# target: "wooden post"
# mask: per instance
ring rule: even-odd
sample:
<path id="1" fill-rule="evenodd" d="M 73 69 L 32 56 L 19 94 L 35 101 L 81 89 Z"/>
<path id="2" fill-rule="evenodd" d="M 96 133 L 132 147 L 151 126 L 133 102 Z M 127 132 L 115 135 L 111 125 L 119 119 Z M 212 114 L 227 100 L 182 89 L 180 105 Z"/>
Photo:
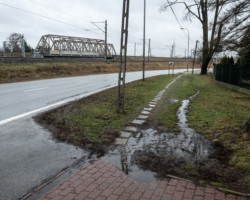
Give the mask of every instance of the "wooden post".
<path id="1" fill-rule="evenodd" d="M 196 55 L 198 43 L 198 41 L 197 39 L 194 53 L 193 65 L 192 68 L 192 74 L 194 74 L 194 67 L 196 59 Z"/>

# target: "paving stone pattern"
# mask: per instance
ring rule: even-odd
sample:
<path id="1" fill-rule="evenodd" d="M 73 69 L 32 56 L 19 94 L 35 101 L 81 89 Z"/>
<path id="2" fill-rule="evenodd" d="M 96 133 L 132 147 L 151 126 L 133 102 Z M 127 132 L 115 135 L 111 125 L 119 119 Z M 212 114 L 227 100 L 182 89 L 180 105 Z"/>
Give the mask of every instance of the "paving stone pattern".
<path id="1" fill-rule="evenodd" d="M 132 124 L 141 125 L 146 122 L 144 121 L 146 120 L 141 120 L 137 119 L 133 121 Z"/>
<path id="2" fill-rule="evenodd" d="M 121 137 L 124 138 L 129 138 L 131 135 L 131 133 L 129 132 L 122 131 L 121 133 Z"/>
<path id="3" fill-rule="evenodd" d="M 172 81 L 161 91 L 155 97 L 148 105 L 148 108 L 144 108 L 144 109 L 141 113 L 137 118 L 138 119 L 133 120 L 131 124 L 133 125 L 133 127 L 126 127 L 125 130 L 126 132 L 130 132 L 132 135 L 132 132 L 136 132 L 137 128 L 135 127 L 134 126 L 140 126 L 144 124 L 149 117 L 149 115 L 151 112 L 156 106 L 159 100 L 161 100 L 161 99 L 163 95 L 170 85 L 172 85 L 176 80 L 182 76 L 181 74 L 180 76 L 175 79 Z M 121 130 L 120 135 L 115 141 L 115 144 L 118 145 L 126 145 L 129 138 L 130 137 L 125 134 L 124 136 L 124 131 L 122 131 Z"/>
<path id="4" fill-rule="evenodd" d="M 103 158 L 91 164 L 87 165 L 51 191 L 42 197 L 41 200 L 91 200 L 95 199 L 96 200 L 142 200 L 214 200 L 248 200 L 243 197 L 238 197 L 231 194 L 226 194 L 211 187 L 199 187 L 188 181 L 180 180 L 171 178 L 167 181 L 157 181 L 149 183 L 138 183 L 116 168 L 104 158 Z"/>
<path id="5" fill-rule="evenodd" d="M 148 116 L 146 115 L 140 115 L 136 118 L 141 119 L 148 119 Z"/>
<path id="6" fill-rule="evenodd" d="M 125 130 L 127 131 L 136 132 L 139 130 L 135 127 L 129 126 L 128 128 L 127 126 Z"/>

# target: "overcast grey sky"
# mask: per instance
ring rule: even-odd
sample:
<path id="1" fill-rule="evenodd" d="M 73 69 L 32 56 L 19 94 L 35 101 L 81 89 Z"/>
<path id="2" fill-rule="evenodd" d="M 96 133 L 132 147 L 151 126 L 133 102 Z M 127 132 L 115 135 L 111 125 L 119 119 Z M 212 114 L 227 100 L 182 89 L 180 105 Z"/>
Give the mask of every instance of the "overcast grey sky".
<path id="1" fill-rule="evenodd" d="M 41 36 L 47 34 L 54 34 L 83 37 L 88 38 L 104 39 L 104 34 L 90 23 L 90 21 L 103 22 L 106 18 L 108 21 L 108 42 L 114 44 L 117 53 L 119 53 L 120 36 L 122 8 L 122 0 L 36 0 L 0 0 L 0 3 L 6 4 L 24 10 L 45 16 L 45 17 L 38 16 L 33 14 L 9 7 L 0 4 L 0 46 L 2 46 L 2 42 L 13 32 L 24 34 L 27 42 L 34 48 L 35 48 Z M 187 33 L 181 30 L 171 10 L 161 13 L 159 9 L 164 0 L 147 0 L 146 29 L 146 39 L 151 38 L 152 56 L 169 56 L 171 46 L 175 40 L 176 48 L 175 55 L 180 56 L 184 56 L 187 45 Z M 143 4 L 144 0 L 130 0 L 129 34 L 128 55 L 134 55 L 134 43 L 137 43 L 137 55 L 142 55 L 143 19 Z M 174 9 L 183 26 L 190 30 L 190 49 L 194 48 L 196 39 L 202 41 L 201 26 L 195 19 L 191 22 L 182 20 L 183 17 L 184 7 L 175 5 Z M 98 25 L 104 28 L 104 23 Z M 91 31 L 87 31 L 84 29 L 95 29 Z M 49 18 L 54 19 L 55 21 L 48 19 Z M 65 23 L 57 22 L 60 21 Z"/>

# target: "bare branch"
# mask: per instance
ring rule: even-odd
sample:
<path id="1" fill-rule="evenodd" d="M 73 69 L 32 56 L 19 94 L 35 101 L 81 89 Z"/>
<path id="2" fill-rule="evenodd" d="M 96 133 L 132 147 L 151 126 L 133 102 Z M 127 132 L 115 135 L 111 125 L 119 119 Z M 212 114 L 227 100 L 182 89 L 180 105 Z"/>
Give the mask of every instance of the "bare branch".
<path id="1" fill-rule="evenodd" d="M 202 19 L 201 19 L 199 14 L 197 14 L 190 9 L 195 6 L 197 7 L 200 5 L 196 3 L 195 4 L 187 5 L 185 1 L 181 1 L 175 0 L 177 1 L 168 1 L 168 3 L 163 4 L 160 9 L 161 12 L 163 12 L 168 8 L 174 5 L 179 4 L 183 4 L 188 11 L 190 13 L 194 16 L 200 21 L 202 22 Z"/>
<path id="2" fill-rule="evenodd" d="M 199 14 L 198 15 L 194 13 L 191 9 L 192 6 L 194 6 L 194 5 L 197 7 L 198 5 L 195 5 L 196 4 L 190 6 L 189 6 L 185 3 L 187 2 L 184 2 L 185 6 L 189 13 L 190 13 L 194 16 L 200 21 L 202 22 L 202 20 Z"/>
<path id="3" fill-rule="evenodd" d="M 217 23 L 219 8 L 219 0 L 216 0 L 216 6 L 217 4 L 214 16 L 214 19 L 212 31 L 211 38 L 210 51 L 211 51 L 213 47 L 214 37 L 215 39 L 215 34 Z"/>
<path id="4" fill-rule="evenodd" d="M 239 43 L 245 30 L 249 30 L 250 24 L 250 0 L 194 0 L 190 1 L 178 0 L 168 0 L 168 3 L 165 3 L 162 7 L 162 11 L 165 11 L 169 7 L 179 4 L 182 4 L 185 8 L 186 11 L 185 16 L 190 19 L 193 17 L 197 18 L 201 22 L 203 33 L 202 62 L 201 73 L 206 75 L 207 71 L 207 66 L 217 48 L 222 44 L 227 45 L 228 48 L 235 49 L 236 44 Z M 211 19 L 211 13 L 214 16 Z M 210 41 L 208 36 L 210 35 Z"/>

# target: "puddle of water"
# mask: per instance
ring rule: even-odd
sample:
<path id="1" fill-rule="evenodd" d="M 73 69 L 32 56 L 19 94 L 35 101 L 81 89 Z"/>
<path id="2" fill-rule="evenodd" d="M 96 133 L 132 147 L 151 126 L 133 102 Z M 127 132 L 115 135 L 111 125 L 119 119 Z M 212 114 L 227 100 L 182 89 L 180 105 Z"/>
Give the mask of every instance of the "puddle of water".
<path id="1" fill-rule="evenodd" d="M 171 98 L 167 99 L 167 101 L 169 104 L 173 104 L 179 102 L 179 100 L 174 98 Z"/>
<path id="2" fill-rule="evenodd" d="M 187 123 L 187 119 L 186 115 L 190 100 L 197 96 L 200 92 L 198 90 L 197 93 L 192 96 L 188 99 L 187 100 L 183 100 L 182 103 L 181 107 L 178 109 L 177 114 L 179 122 L 178 123 L 178 127 L 180 128 L 181 132 L 179 133 L 177 138 L 172 141 L 175 145 L 173 148 L 181 149 L 179 156 L 184 156 L 185 158 L 186 163 L 191 164 L 195 164 L 198 162 L 202 162 L 207 159 L 210 154 L 211 154 L 212 150 L 213 149 L 210 141 L 206 139 L 201 135 L 196 133 L 194 129 L 189 128 Z"/>
<path id="3" fill-rule="evenodd" d="M 146 169 L 142 169 L 138 166 L 132 162 L 133 155 L 133 151 L 130 150 L 126 147 L 120 147 L 115 150 L 110 152 L 109 153 L 106 157 L 109 161 L 111 163 L 116 167 L 121 170 L 125 173 L 130 177 L 140 182 L 150 182 L 155 179 L 156 174 L 155 173 L 151 171 Z"/>
<path id="4" fill-rule="evenodd" d="M 205 162 L 212 152 L 212 146 L 210 142 L 202 136 L 196 133 L 195 130 L 188 127 L 186 115 L 187 110 L 190 100 L 199 94 L 199 90 L 197 93 L 186 100 L 182 101 L 182 104 L 177 113 L 177 115 L 179 120 L 178 125 L 181 131 L 180 133 L 165 133 L 152 129 L 142 130 L 130 137 L 125 147 L 119 147 L 108 154 L 107 158 L 110 162 L 136 180 L 142 182 L 147 182 L 161 179 L 166 177 L 166 172 L 171 175 L 171 172 L 178 172 L 180 166 L 185 165 L 191 165 L 193 166 Z"/>

